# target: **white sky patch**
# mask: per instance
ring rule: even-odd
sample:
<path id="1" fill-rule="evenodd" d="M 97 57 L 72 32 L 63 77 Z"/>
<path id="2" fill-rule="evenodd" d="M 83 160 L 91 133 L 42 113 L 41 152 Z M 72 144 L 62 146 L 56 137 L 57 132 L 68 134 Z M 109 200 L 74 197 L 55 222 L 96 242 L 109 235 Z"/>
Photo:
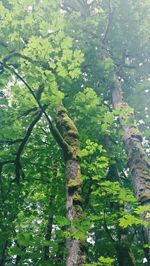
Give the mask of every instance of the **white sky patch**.
<path id="1" fill-rule="evenodd" d="M 145 124 L 144 119 L 143 121 L 142 119 L 137 122 L 142 125 L 143 124 Z"/>
<path id="2" fill-rule="evenodd" d="M 53 224 L 52 227 L 52 233 L 53 233 L 58 230 L 60 230 L 60 229 L 57 225 Z"/>
<path id="3" fill-rule="evenodd" d="M 87 0 L 87 4 L 91 4 L 94 0 Z"/>
<path id="4" fill-rule="evenodd" d="M 95 241 L 92 236 L 88 236 L 87 241 L 89 243 L 93 245 L 95 244 Z"/>
<path id="5" fill-rule="evenodd" d="M 87 242 L 93 245 L 93 247 L 95 243 L 94 236 L 95 235 L 94 232 L 88 232 L 87 235 Z M 93 223 L 90 227 L 91 229 L 94 228 L 94 224 Z"/>
<path id="6" fill-rule="evenodd" d="M 50 29 L 48 30 L 48 34 L 50 34 L 54 33 L 54 31 Z"/>
<path id="7" fill-rule="evenodd" d="M 32 13 L 33 7 L 32 6 L 28 6 L 27 8 L 27 12 L 30 13 Z"/>
<path id="8" fill-rule="evenodd" d="M 149 89 L 147 89 L 146 88 L 145 93 L 148 93 L 149 91 Z"/>
<path id="9" fill-rule="evenodd" d="M 147 263 L 147 259 L 145 258 L 143 258 L 143 263 Z"/>
<path id="10" fill-rule="evenodd" d="M 8 101 L 8 106 L 11 107 L 12 103 L 12 96 L 11 89 L 16 83 L 16 79 L 14 75 L 13 76 L 12 74 L 11 79 L 2 90 L 1 92 L 5 95 L 3 96 L 6 96 Z"/>

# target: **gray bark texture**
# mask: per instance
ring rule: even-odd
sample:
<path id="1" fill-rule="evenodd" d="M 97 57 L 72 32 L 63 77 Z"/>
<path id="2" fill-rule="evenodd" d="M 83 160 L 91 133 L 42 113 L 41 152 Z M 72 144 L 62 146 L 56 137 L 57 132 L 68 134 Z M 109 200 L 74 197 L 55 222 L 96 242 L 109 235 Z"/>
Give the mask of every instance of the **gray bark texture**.
<path id="1" fill-rule="evenodd" d="M 144 206 L 150 204 L 150 163 L 147 157 L 142 144 L 142 137 L 136 125 L 129 125 L 127 122 L 127 117 L 129 120 L 133 120 L 133 114 L 128 112 L 129 106 L 123 99 L 121 88 L 121 84 L 117 77 L 114 77 L 114 85 L 112 89 L 112 101 L 114 109 L 120 109 L 126 115 L 119 115 L 119 121 L 121 126 L 123 130 L 123 137 L 126 150 L 128 157 L 128 165 L 131 173 L 132 181 L 136 197 L 140 204 Z M 143 219 L 149 223 L 148 227 L 144 229 L 144 233 L 145 243 L 150 244 L 150 219 L 149 217 L 150 211 L 143 213 Z M 147 252 L 147 257 L 149 260 L 150 253 L 150 249 Z"/>

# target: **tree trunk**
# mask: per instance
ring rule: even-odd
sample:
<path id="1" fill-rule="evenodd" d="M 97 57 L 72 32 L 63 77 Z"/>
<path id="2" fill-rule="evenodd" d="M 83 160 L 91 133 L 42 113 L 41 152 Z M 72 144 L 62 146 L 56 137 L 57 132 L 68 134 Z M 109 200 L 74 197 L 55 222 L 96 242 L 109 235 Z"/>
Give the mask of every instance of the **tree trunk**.
<path id="1" fill-rule="evenodd" d="M 114 79 L 114 86 L 112 90 L 112 99 L 113 105 L 115 109 L 117 108 L 123 111 L 123 115 L 119 115 L 119 121 L 122 127 L 123 131 L 123 137 L 128 158 L 128 165 L 131 173 L 132 181 L 136 197 L 139 202 L 144 206 L 148 205 L 150 202 L 150 163 L 149 163 L 142 144 L 142 137 L 138 129 L 135 125 L 128 125 L 126 119 L 133 121 L 133 114 L 129 113 L 129 107 L 127 103 L 123 101 L 121 86 L 120 82 L 116 76 Z M 149 223 L 148 227 L 144 229 L 144 233 L 145 243 L 150 244 L 150 219 L 147 211 L 143 215 L 143 219 Z M 147 255 L 147 259 L 150 260 L 150 250 L 148 250 Z"/>
<path id="2" fill-rule="evenodd" d="M 132 257 L 132 253 L 129 252 L 130 249 L 129 248 L 127 243 L 125 242 L 121 244 L 123 245 L 121 246 L 120 244 L 117 248 L 117 255 L 119 266 L 133 266 L 137 265 L 135 263 L 134 257 Z"/>
<path id="3" fill-rule="evenodd" d="M 47 228 L 45 236 L 45 240 L 48 241 L 52 240 L 51 239 L 52 230 L 53 220 L 53 214 L 52 209 L 54 208 L 53 203 L 54 200 L 53 197 L 50 196 L 49 207 L 50 211 L 49 209 L 50 213 L 48 219 Z M 49 246 L 47 245 L 45 245 L 43 250 L 44 252 L 44 260 L 47 261 L 49 260 L 50 250 Z"/>
<path id="4" fill-rule="evenodd" d="M 136 263 L 134 255 L 132 251 L 130 243 L 128 239 L 128 231 L 124 229 L 122 229 L 117 223 L 116 227 L 118 238 L 118 240 L 117 241 L 113 241 L 116 251 L 117 255 L 117 258 L 119 266 L 136 266 Z M 116 164 L 111 164 L 109 170 L 107 177 L 108 180 L 115 182 L 120 182 L 120 178 L 118 169 Z M 120 204 L 119 201 L 114 208 L 119 212 L 123 211 L 124 207 L 124 204 Z M 109 148 L 108 142 L 108 138 L 107 140 L 107 151 L 111 152 Z"/>
<path id="5" fill-rule="evenodd" d="M 118 262 L 119 266 L 136 266 L 136 263 L 134 255 L 131 248 L 131 244 L 128 239 L 128 232 L 124 229 L 123 229 L 118 226 L 118 236 L 119 240 L 116 244 L 116 249 Z"/>
<path id="6" fill-rule="evenodd" d="M 8 241 L 6 241 L 3 245 L 0 256 L 0 266 L 5 266 L 6 254 L 8 243 Z"/>
<path id="7" fill-rule="evenodd" d="M 57 177 L 57 164 L 54 162 L 53 162 L 51 167 L 52 169 L 52 178 L 51 176 L 52 181 L 51 181 L 53 185 L 52 185 L 50 193 L 49 204 L 49 213 L 47 225 L 45 236 L 45 240 L 50 242 L 52 233 L 53 225 L 54 212 L 55 206 L 55 180 Z M 45 245 L 43 248 L 44 258 L 45 261 L 49 261 L 50 257 L 50 249 L 49 245 Z"/>
<path id="8" fill-rule="evenodd" d="M 68 115 L 66 110 L 62 105 L 57 112 L 57 127 L 59 130 L 65 141 L 69 146 L 69 150 L 64 152 L 65 163 L 66 187 L 66 205 L 67 217 L 71 224 L 69 228 L 70 236 L 67 240 L 67 251 L 68 253 L 66 263 L 67 266 L 76 266 L 83 265 L 84 261 L 84 257 L 82 251 L 82 246 L 81 241 L 75 238 L 74 233 L 76 229 L 72 224 L 73 221 L 82 219 L 82 205 L 80 193 L 81 181 L 80 165 L 78 156 L 79 148 L 79 138 L 78 131 L 73 122 Z"/>

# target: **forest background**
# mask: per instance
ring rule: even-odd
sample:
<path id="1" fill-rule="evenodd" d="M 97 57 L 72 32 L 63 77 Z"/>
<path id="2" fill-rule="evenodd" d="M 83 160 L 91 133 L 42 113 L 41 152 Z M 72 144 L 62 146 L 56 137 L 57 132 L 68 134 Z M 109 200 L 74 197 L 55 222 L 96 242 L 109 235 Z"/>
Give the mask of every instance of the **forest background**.
<path id="1" fill-rule="evenodd" d="M 149 171 L 150 141 L 150 32 L 150 0 L 144 0 L 38 0 L 0 0 L 0 143 L 0 266 L 25 265 L 91 266 L 133 266 L 150 265 L 150 175 Z"/>

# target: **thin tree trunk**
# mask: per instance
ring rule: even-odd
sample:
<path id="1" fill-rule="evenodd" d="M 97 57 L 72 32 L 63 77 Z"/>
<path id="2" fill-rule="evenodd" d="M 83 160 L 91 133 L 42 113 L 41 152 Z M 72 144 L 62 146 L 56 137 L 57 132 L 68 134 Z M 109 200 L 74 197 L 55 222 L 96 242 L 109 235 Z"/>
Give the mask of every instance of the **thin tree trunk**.
<path id="1" fill-rule="evenodd" d="M 1 266 L 5 266 L 6 254 L 8 243 L 8 241 L 6 241 L 3 246 L 2 248 L 0 260 L 0 264 Z"/>
<path id="2" fill-rule="evenodd" d="M 52 230 L 53 220 L 53 214 L 52 210 L 54 206 L 53 207 L 53 202 L 54 200 L 52 196 L 50 196 L 49 206 L 50 212 L 48 219 L 47 228 L 45 236 L 45 240 L 48 241 L 52 240 L 51 239 Z M 43 249 L 44 255 L 44 260 L 47 261 L 49 260 L 50 250 L 49 246 L 47 245 L 45 245 Z"/>
<path id="3" fill-rule="evenodd" d="M 53 225 L 54 212 L 55 206 L 55 194 L 54 190 L 55 192 L 54 186 L 56 185 L 52 185 L 50 193 L 49 204 L 49 213 L 47 225 L 45 236 L 45 240 L 50 242 L 52 233 Z M 50 249 L 49 245 L 45 245 L 43 249 L 44 256 L 44 260 L 47 261 L 50 259 Z M 52 184 L 55 184 L 55 180 L 57 176 L 57 164 L 54 162 L 52 165 Z"/>
<path id="4" fill-rule="evenodd" d="M 79 148 L 79 138 L 78 131 L 76 127 L 70 117 L 68 116 L 67 111 L 62 105 L 57 112 L 57 127 L 62 135 L 65 141 L 69 146 L 69 152 L 65 151 L 64 155 L 65 161 L 65 165 L 66 187 L 66 205 L 67 217 L 71 225 L 74 220 L 80 220 L 82 217 L 82 205 L 80 193 L 81 183 L 81 178 L 80 165 L 78 156 Z M 82 250 L 82 246 L 81 241 L 77 239 L 76 240 L 74 236 L 70 236 L 67 240 L 67 251 L 68 253 L 66 261 L 66 266 L 79 266 L 84 264 L 84 258 Z M 72 224 L 69 229 L 70 234 L 76 229 Z"/>
<path id="5" fill-rule="evenodd" d="M 114 108 L 118 108 L 123 111 L 123 115 L 119 115 L 119 121 L 122 127 L 123 131 L 123 137 L 128 158 L 128 163 L 132 178 L 132 182 L 137 200 L 144 206 L 150 204 L 150 163 L 149 163 L 142 144 L 142 137 L 138 129 L 135 125 L 128 125 L 126 119 L 133 121 L 133 114 L 129 114 L 128 109 L 129 107 L 127 103 L 123 101 L 121 86 L 120 82 L 116 76 L 114 79 L 114 86 L 112 90 L 112 100 Z M 147 228 L 144 228 L 144 233 L 145 243 L 150 244 L 150 219 L 148 216 L 148 212 L 143 213 L 143 219 L 149 224 Z M 147 251 L 147 259 L 150 260 L 150 248 Z"/>
<path id="6" fill-rule="evenodd" d="M 116 246 L 117 252 L 117 257 L 119 265 L 120 266 L 134 266 L 136 265 L 134 257 L 129 246 L 129 243 L 127 238 L 127 234 L 125 234 L 121 233 L 121 238 L 120 242 L 118 246 Z"/>
<path id="7" fill-rule="evenodd" d="M 118 223 L 116 228 L 117 230 L 118 239 L 117 241 L 113 241 L 116 251 L 117 255 L 117 258 L 119 266 L 136 266 L 136 263 L 134 255 L 131 248 L 130 243 L 128 239 L 128 231 L 124 229 L 122 229 Z M 107 177 L 108 180 L 115 182 L 120 182 L 120 178 L 118 170 L 116 164 L 111 164 L 109 170 Z M 122 206 L 119 202 L 113 207 L 117 209 L 116 210 L 121 212 L 124 208 L 124 207 L 123 203 Z M 109 147 L 107 144 L 107 150 L 111 151 L 110 150 L 108 147 Z"/>
<path id="8" fill-rule="evenodd" d="M 122 229 L 118 224 L 117 233 L 118 231 L 118 236 L 119 240 L 117 244 L 116 242 L 116 247 L 117 257 L 119 265 L 120 266 L 136 266 L 136 263 L 134 255 L 131 248 L 131 244 L 128 239 L 128 231 L 126 229 Z M 120 212 L 123 207 L 124 209 L 124 206 L 123 205 L 121 208 L 120 206 Z"/>

